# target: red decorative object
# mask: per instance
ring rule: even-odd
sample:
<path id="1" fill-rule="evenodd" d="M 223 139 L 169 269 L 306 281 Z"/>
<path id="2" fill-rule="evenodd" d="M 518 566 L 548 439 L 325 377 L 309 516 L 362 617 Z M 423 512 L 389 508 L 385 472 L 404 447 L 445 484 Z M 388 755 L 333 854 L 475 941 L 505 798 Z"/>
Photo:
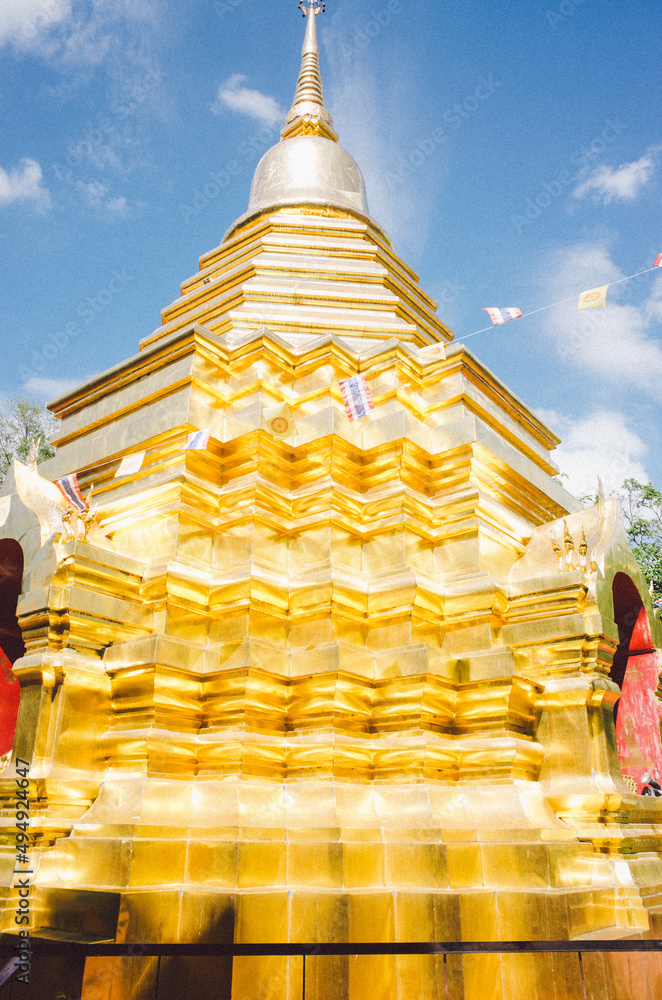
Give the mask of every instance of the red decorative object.
<path id="1" fill-rule="evenodd" d="M 616 722 L 616 737 L 622 773 L 631 776 L 637 783 L 637 791 L 641 791 L 646 782 L 641 779 L 647 774 L 653 777 L 662 775 L 662 744 L 660 736 L 660 721 L 662 717 L 662 705 L 655 695 L 659 679 L 660 654 L 653 646 L 648 615 L 639 595 L 631 580 L 622 574 L 617 574 L 614 584 L 614 613 L 619 629 L 620 642 L 614 661 L 612 677 L 622 687 Z"/>
<path id="2" fill-rule="evenodd" d="M 12 750 L 20 699 L 20 686 L 17 678 L 12 671 L 12 664 L 0 647 L 0 756 Z"/>

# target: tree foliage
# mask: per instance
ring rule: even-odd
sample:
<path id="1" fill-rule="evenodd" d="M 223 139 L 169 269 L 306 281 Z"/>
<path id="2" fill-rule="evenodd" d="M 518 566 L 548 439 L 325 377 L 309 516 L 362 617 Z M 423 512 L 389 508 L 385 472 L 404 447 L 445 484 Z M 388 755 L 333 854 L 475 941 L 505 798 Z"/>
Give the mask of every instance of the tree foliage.
<path id="1" fill-rule="evenodd" d="M 643 484 L 632 478 L 625 480 L 620 490 L 610 494 L 619 500 L 620 509 L 632 550 L 647 580 L 653 584 L 654 599 L 662 598 L 662 491 L 658 490 L 650 484 Z M 590 493 L 579 498 L 584 506 L 598 505 L 599 495 Z"/>
<path id="2" fill-rule="evenodd" d="M 0 407 L 0 486 L 4 480 L 14 458 L 25 461 L 31 445 L 36 440 L 41 439 L 38 457 L 38 463 L 54 456 L 55 451 L 47 442 L 54 429 L 54 421 L 45 409 L 33 400 L 18 397 Z"/>
<path id="3" fill-rule="evenodd" d="M 633 552 L 647 579 L 652 581 L 656 597 L 662 596 L 662 493 L 650 484 L 642 484 L 631 477 L 625 481 L 619 495 L 623 517 Z"/>

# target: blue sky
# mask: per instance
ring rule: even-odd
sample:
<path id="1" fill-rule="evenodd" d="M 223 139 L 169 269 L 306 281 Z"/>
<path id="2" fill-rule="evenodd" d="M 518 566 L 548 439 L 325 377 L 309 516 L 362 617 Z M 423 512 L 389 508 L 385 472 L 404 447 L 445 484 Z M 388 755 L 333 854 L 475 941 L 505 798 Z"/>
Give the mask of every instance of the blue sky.
<path id="1" fill-rule="evenodd" d="M 532 0 L 525 2 L 394 0 L 330 0 L 319 24 L 325 97 L 342 142 L 363 169 L 371 212 L 390 233 L 397 251 L 415 270 L 459 339 L 487 325 L 483 306 L 518 306 L 525 312 L 646 268 L 662 248 L 662 131 L 659 124 L 661 8 L 658 0 Z M 179 283 L 197 269 L 197 257 L 219 243 L 228 225 L 246 209 L 252 172 L 261 154 L 277 140 L 282 117 L 293 97 L 304 25 L 294 0 L 204 0 L 23 0 L 0 4 L 0 395 L 26 394 L 43 400 L 136 352 L 139 339 L 160 325 L 160 310 L 178 296 Z M 557 459 L 576 493 L 590 489 L 598 472 L 612 490 L 629 474 L 662 486 L 662 272 L 610 288 L 608 308 L 577 312 L 573 302 L 477 336 L 466 343 L 486 364 L 563 436 Z M 201 193 L 215 175 L 219 192 L 206 199 Z"/>

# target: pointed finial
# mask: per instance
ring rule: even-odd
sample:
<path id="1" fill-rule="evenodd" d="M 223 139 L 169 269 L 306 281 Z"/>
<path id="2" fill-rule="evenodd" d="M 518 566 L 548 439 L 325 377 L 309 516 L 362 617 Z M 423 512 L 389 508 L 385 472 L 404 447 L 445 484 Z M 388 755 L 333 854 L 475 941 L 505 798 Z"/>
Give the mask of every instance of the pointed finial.
<path id="1" fill-rule="evenodd" d="M 564 543 L 566 552 L 570 552 L 574 550 L 574 541 L 569 531 L 565 518 L 563 521 L 564 533 Z"/>
<path id="2" fill-rule="evenodd" d="M 565 518 L 563 521 L 564 533 L 564 545 L 566 553 L 565 560 L 567 570 L 573 569 L 573 565 L 574 541 L 569 531 Z"/>
<path id="3" fill-rule="evenodd" d="M 582 525 L 580 542 L 578 550 L 579 556 L 579 568 L 585 572 L 587 569 L 587 557 L 588 547 L 583 525 Z"/>
<path id="4" fill-rule="evenodd" d="M 553 535 L 551 537 L 551 543 L 553 551 L 557 559 L 557 568 L 560 573 L 563 568 L 563 553 L 561 549 Z"/>
<path id="5" fill-rule="evenodd" d="M 337 142 L 338 137 L 333 130 L 333 121 L 325 106 L 319 63 L 319 51 L 316 21 L 317 16 L 325 10 L 325 0 L 299 0 L 299 8 L 307 19 L 306 33 L 302 50 L 302 61 L 293 103 L 287 117 L 285 126 L 281 134 L 282 140 L 301 135 L 317 135 Z"/>

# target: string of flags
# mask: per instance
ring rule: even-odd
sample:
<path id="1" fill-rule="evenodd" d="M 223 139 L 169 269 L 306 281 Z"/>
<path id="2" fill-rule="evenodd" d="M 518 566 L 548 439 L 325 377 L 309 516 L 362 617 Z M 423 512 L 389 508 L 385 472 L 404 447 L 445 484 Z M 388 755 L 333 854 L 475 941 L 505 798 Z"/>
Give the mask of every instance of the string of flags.
<path id="1" fill-rule="evenodd" d="M 374 402 L 367 378 L 363 373 L 337 382 L 346 415 L 351 422 L 369 417 L 375 408 Z M 285 402 L 261 410 L 261 429 L 268 431 L 276 440 L 294 436 L 297 432 L 293 408 Z M 64 496 L 80 510 L 85 511 L 89 509 L 89 504 L 81 494 L 76 473 L 55 481 Z M 142 468 L 148 449 L 123 456 L 112 478 L 118 479 L 136 475 Z M 188 433 L 183 450 L 206 451 L 214 428 L 210 427 Z M 434 343 L 418 350 L 417 354 L 422 357 L 446 356 L 443 344 Z M 0 506 L 0 515 L 5 512 Z"/>
<path id="2" fill-rule="evenodd" d="M 338 384 L 346 415 L 351 422 L 369 417 L 374 410 L 374 402 L 365 373 L 342 380 Z M 293 409 L 287 402 L 261 410 L 261 428 L 267 431 L 276 439 L 284 439 L 297 433 Z M 610 285 L 622 282 L 662 267 L 662 252 L 655 257 L 653 266 L 637 273 L 580 293 L 577 306 L 578 310 L 605 306 Z M 573 300 L 574 296 L 523 314 L 519 307 L 484 307 L 493 325 L 468 335 L 464 339 L 517 319 L 523 318 Z M 81 512 L 90 510 L 89 500 L 82 496 L 76 473 L 55 480 L 55 484 L 65 499 Z M 137 474 L 142 467 L 147 451 L 144 450 L 124 456 L 115 472 L 114 478 L 123 478 Z M 203 451 L 207 449 L 213 430 L 213 426 L 188 433 L 184 450 Z M 437 343 L 426 345 L 417 352 L 419 357 L 445 356 L 444 345 Z M 9 512 L 8 497 L 0 501 L 0 528 L 6 522 Z"/>
<path id="3" fill-rule="evenodd" d="M 147 452 L 145 450 L 125 456 L 121 461 L 114 475 L 114 478 L 122 478 L 136 474 L 142 467 Z M 207 449 L 214 428 L 211 426 L 206 428 L 191 432 L 187 435 L 187 439 L 183 450 L 202 451 Z"/>
<path id="4" fill-rule="evenodd" d="M 662 252 L 656 256 L 652 267 L 596 288 L 581 292 L 578 298 L 578 310 L 606 306 L 607 300 L 607 292 L 610 284 L 617 284 L 643 274 L 648 273 L 656 268 L 662 267 Z M 523 318 L 573 300 L 574 296 L 523 314 L 518 307 L 485 307 L 483 311 L 487 312 L 492 322 L 492 327 L 488 327 L 467 335 L 463 340 L 516 319 Z"/>
<path id="5" fill-rule="evenodd" d="M 366 376 L 361 374 L 339 381 L 338 385 L 347 417 L 352 422 L 369 417 L 374 410 L 374 402 Z M 263 409 L 261 416 L 261 427 L 277 439 L 284 439 L 297 433 L 293 410 L 287 402 Z M 518 307 L 484 307 L 492 322 L 492 326 L 468 335 L 464 339 L 520 318 L 526 317 L 572 300 L 568 298 L 524 314 Z M 662 252 L 656 256 L 653 267 L 599 287 L 580 293 L 577 308 L 582 309 L 605 306 L 609 285 L 619 283 L 662 266 Z M 77 474 L 71 474 L 55 481 L 62 495 L 81 512 L 89 510 L 89 504 L 80 491 Z M 113 477 L 122 478 L 134 475 L 141 469 L 147 452 L 145 450 L 124 456 Z M 208 427 L 188 434 L 184 450 L 207 450 L 214 427 Z M 444 356 L 444 346 L 435 342 L 417 351 L 419 357 Z M 0 527 L 8 515 L 9 507 L 0 505 Z"/>
<path id="6" fill-rule="evenodd" d="M 370 415 L 374 408 L 374 401 L 365 375 L 357 375 L 338 383 L 345 411 L 350 421 L 360 420 Z M 295 435 L 297 431 L 293 408 L 286 402 L 262 409 L 261 415 L 261 428 L 267 431 L 276 439 L 284 439 Z M 143 466 L 147 451 L 143 450 L 127 455 L 121 461 L 112 478 L 123 478 L 137 474 Z M 76 475 L 74 474 L 56 482 L 62 493 L 81 509 L 89 509 L 80 492 Z M 188 434 L 184 450 L 203 451 L 207 449 L 214 427 L 208 427 Z M 422 355 L 444 355 L 443 345 L 432 344 L 418 352 Z"/>

